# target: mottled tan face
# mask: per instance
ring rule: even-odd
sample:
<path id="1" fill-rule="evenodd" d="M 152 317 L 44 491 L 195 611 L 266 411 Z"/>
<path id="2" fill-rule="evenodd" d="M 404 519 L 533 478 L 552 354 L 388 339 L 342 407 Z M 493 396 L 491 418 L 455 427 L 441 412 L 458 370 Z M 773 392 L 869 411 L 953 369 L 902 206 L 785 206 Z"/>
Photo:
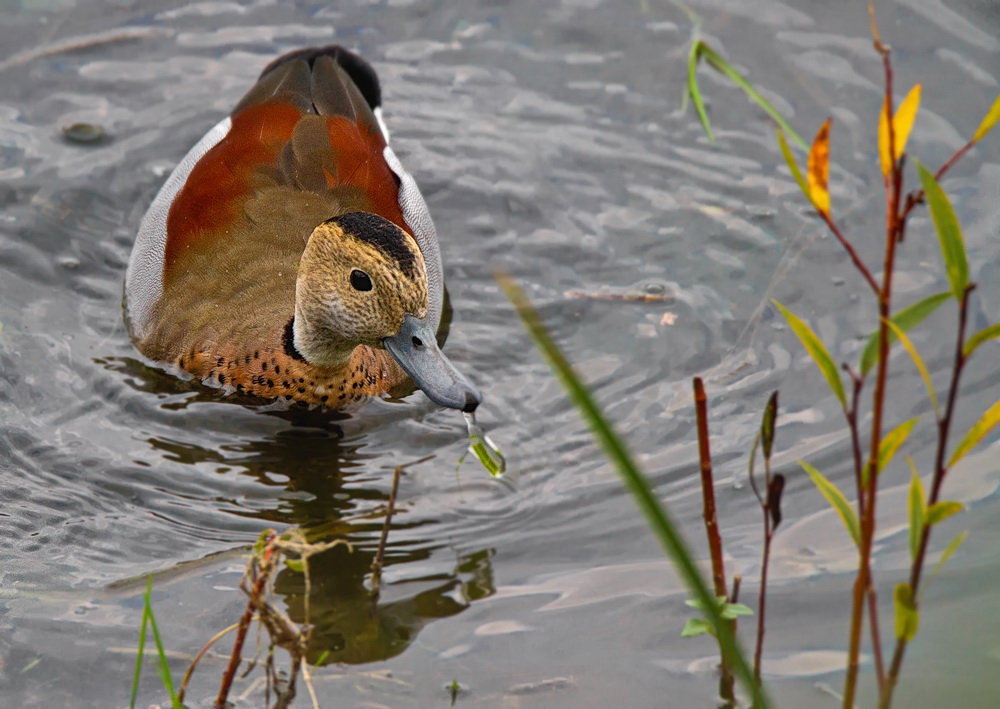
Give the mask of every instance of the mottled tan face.
<path id="1" fill-rule="evenodd" d="M 406 313 L 421 318 L 426 314 L 428 303 L 425 266 L 419 247 L 411 236 L 389 221 L 369 213 L 357 212 L 340 216 L 323 223 L 313 231 L 301 259 L 297 278 L 294 332 L 296 349 L 312 364 L 332 366 L 343 362 L 359 344 L 382 348 L 381 341 L 398 333 Z"/>

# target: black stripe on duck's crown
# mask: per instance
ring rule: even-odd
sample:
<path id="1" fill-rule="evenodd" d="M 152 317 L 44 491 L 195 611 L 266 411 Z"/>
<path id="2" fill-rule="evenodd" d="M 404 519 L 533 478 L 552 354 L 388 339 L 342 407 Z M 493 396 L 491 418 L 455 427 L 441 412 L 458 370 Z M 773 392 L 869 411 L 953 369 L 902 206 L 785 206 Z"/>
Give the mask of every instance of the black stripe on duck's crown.
<path id="1" fill-rule="evenodd" d="M 258 80 L 277 68 L 289 62 L 297 60 L 306 60 L 311 71 L 318 57 L 331 56 L 347 74 L 356 85 L 372 110 L 381 106 L 381 88 L 376 72 L 363 58 L 339 45 L 330 45 L 322 48 L 305 48 L 287 53 L 270 63 L 263 71 Z"/>
<path id="2" fill-rule="evenodd" d="M 416 277 L 416 258 L 411 246 L 412 240 L 396 225 L 380 216 L 367 212 L 350 212 L 330 219 L 324 223 L 337 226 L 346 233 L 370 244 L 395 260 L 404 274 L 411 278 Z"/>

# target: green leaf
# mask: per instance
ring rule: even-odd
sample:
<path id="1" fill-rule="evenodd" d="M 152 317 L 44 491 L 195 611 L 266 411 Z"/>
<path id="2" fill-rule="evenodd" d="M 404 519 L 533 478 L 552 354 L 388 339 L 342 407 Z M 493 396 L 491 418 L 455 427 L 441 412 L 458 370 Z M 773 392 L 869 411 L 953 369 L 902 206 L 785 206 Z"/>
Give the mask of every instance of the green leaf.
<path id="1" fill-rule="evenodd" d="M 693 42 L 689 53 L 688 66 L 688 89 L 700 121 L 711 144 L 715 143 L 710 121 L 707 114 L 697 80 L 697 69 L 700 58 L 701 48 L 705 46 L 701 40 Z"/>
<path id="2" fill-rule="evenodd" d="M 1000 421 L 1000 400 L 986 411 L 967 433 L 953 453 L 948 464 L 949 469 L 954 465 L 982 440 L 985 435 Z"/>
<path id="3" fill-rule="evenodd" d="M 705 606 L 700 599 L 685 599 L 685 605 L 695 609 L 704 610 Z M 720 609 L 726 604 L 727 600 L 726 596 L 715 596 L 713 600 L 715 608 Z"/>
<path id="4" fill-rule="evenodd" d="M 925 491 L 912 459 L 906 457 L 911 469 L 911 480 L 908 499 L 909 533 L 909 539 L 911 558 L 916 559 L 922 537 L 927 514 Z"/>
<path id="5" fill-rule="evenodd" d="M 923 360 L 912 341 L 905 332 L 889 320 L 889 327 L 892 333 L 902 344 L 904 348 L 910 356 L 921 377 L 936 415 L 940 419 L 940 413 L 939 404 L 930 374 Z M 950 299 L 950 294 L 946 294 Z"/>
<path id="6" fill-rule="evenodd" d="M 909 583 L 898 583 L 894 589 L 895 625 L 896 637 L 908 642 L 914 638 L 919 628 L 919 613 L 914 602 L 912 589 Z"/>
<path id="7" fill-rule="evenodd" d="M 803 468 L 815 485 L 838 514 L 856 545 L 860 546 L 860 525 L 855 511 L 841 491 L 814 467 L 803 460 L 798 460 L 799 464 Z"/>
<path id="8" fill-rule="evenodd" d="M 932 526 L 965 509 L 964 505 L 955 501 L 940 501 L 928 507 L 926 521 L 927 526 Z"/>
<path id="9" fill-rule="evenodd" d="M 879 471 L 884 470 L 891 461 L 918 421 L 920 417 L 916 417 L 900 424 L 882 438 L 879 448 Z"/>
<path id="10" fill-rule="evenodd" d="M 826 347 L 808 325 L 776 300 L 772 300 L 784 317 L 793 331 L 798 337 L 807 351 L 812 357 L 842 406 L 846 408 L 846 398 L 842 382 L 836 366 Z"/>
<path id="11" fill-rule="evenodd" d="M 948 545 L 942 554 L 931 573 L 928 575 L 927 580 L 921 585 L 919 594 L 923 594 L 929 584 L 940 572 L 945 564 L 958 549 L 968 536 L 969 532 L 966 530 L 955 537 Z"/>
<path id="12" fill-rule="evenodd" d="M 909 331 L 919 324 L 937 309 L 940 305 L 948 300 L 951 295 L 948 291 L 932 295 L 900 310 L 892 316 L 891 320 L 900 330 Z M 862 354 L 859 367 L 862 375 L 867 374 L 878 361 L 879 353 L 879 328 L 870 335 Z M 889 340 L 890 347 L 897 338 L 897 334 L 890 327 Z"/>
<path id="13" fill-rule="evenodd" d="M 263 558 L 267 544 L 268 537 L 273 533 L 273 530 L 267 529 L 260 533 L 253 546 L 253 552 L 256 557 Z"/>
<path id="14" fill-rule="evenodd" d="M 969 531 L 967 530 L 958 535 L 951 541 L 942 554 L 932 574 L 932 577 L 937 575 L 943 566 L 964 542 L 969 535 Z"/>
<path id="15" fill-rule="evenodd" d="M 694 637 L 707 634 L 715 636 L 714 630 L 711 625 L 703 619 L 697 618 L 688 619 L 681 633 L 681 637 Z"/>
<path id="16" fill-rule="evenodd" d="M 305 569 L 305 564 L 303 559 L 292 559 L 285 557 L 285 564 L 290 571 L 297 573 L 304 573 Z"/>
<path id="17" fill-rule="evenodd" d="M 994 324 L 983 329 L 968 339 L 963 348 L 963 353 L 965 357 L 969 357 L 983 342 L 1000 337 L 1000 324 Z"/>
<path id="18" fill-rule="evenodd" d="M 805 197 L 812 203 L 812 198 L 809 187 L 786 140 L 783 132 L 779 126 L 776 130 L 777 137 L 782 154 L 793 176 Z"/>
<path id="19" fill-rule="evenodd" d="M 522 290 L 507 276 L 499 274 L 498 281 L 515 308 L 536 345 L 546 358 L 571 399 L 613 465 L 661 544 L 673 562 L 678 573 L 694 596 L 708 606 L 704 611 L 707 621 L 718 630 L 717 638 L 723 655 L 729 659 L 734 674 L 743 685 L 757 709 L 767 709 L 771 705 L 763 686 L 756 680 L 750 663 L 715 603 L 714 594 L 680 531 L 621 439 L 609 423 L 590 392 L 578 377 L 564 354 L 551 337 Z"/>
<path id="20" fill-rule="evenodd" d="M 714 143 L 709 121 L 703 105 L 696 78 L 697 65 L 702 56 L 714 68 L 723 74 L 744 91 L 750 99 L 766 112 L 794 141 L 804 149 L 808 149 L 806 144 L 773 105 L 768 101 L 720 55 L 702 40 L 697 40 L 693 44 L 689 54 L 688 75 L 688 88 L 708 138 Z"/>
<path id="21" fill-rule="evenodd" d="M 970 142 L 977 142 L 988 133 L 1000 118 L 1000 96 L 997 96 L 988 112 L 974 134 Z"/>
<path id="22" fill-rule="evenodd" d="M 879 446 L 878 463 L 878 471 L 880 475 L 891 461 L 920 418 L 916 417 L 900 424 L 884 436 Z M 866 460 L 862 475 L 862 486 L 868 485 L 869 465 Z"/>
<path id="23" fill-rule="evenodd" d="M 746 605 L 739 603 L 726 603 L 722 609 L 721 614 L 724 619 L 732 620 L 740 616 L 750 616 L 754 615 L 754 611 Z"/>
<path id="24" fill-rule="evenodd" d="M 969 282 L 967 258 L 961 228 L 949 199 L 931 172 L 918 161 L 914 161 L 922 183 L 926 199 L 939 240 L 943 258 L 952 293 L 957 300 L 961 301 Z"/>

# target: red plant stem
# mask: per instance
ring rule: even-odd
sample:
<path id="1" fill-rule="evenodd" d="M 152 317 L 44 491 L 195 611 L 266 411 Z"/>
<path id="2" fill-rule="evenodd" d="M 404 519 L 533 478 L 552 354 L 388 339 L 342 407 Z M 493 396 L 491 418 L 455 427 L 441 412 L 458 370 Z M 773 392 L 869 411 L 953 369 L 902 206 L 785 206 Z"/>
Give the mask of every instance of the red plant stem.
<path id="1" fill-rule="evenodd" d="M 727 589 L 721 539 L 717 521 L 708 429 L 707 399 L 701 377 L 695 377 L 693 381 L 699 449 L 699 458 L 703 499 L 703 516 L 711 558 L 714 592 L 717 597 L 727 597 Z M 730 670 L 730 662 L 726 652 L 720 648 L 721 661 L 720 668 L 720 696 L 725 700 L 731 702 L 735 700 L 734 679 Z M 730 630 L 735 637 L 735 621 L 729 621 Z"/>
<path id="2" fill-rule="evenodd" d="M 711 558 L 714 589 L 716 596 L 727 597 L 727 589 L 721 540 L 716 513 L 713 478 L 708 430 L 707 409 L 707 399 L 701 377 L 694 377 L 694 394 L 696 409 L 701 479 L 703 498 L 703 515 Z"/>
<path id="3" fill-rule="evenodd" d="M 846 251 L 857 269 L 865 279 L 869 286 L 877 296 L 880 291 L 879 286 L 868 268 L 860 258 L 853 246 L 846 238 L 832 219 L 829 213 L 820 212 L 820 215 L 824 220 L 828 227 Z"/>
<path id="4" fill-rule="evenodd" d="M 857 419 L 860 393 L 862 389 L 864 380 L 853 372 L 849 366 L 844 365 L 852 381 L 852 395 L 850 408 L 845 410 L 851 436 L 857 488 L 859 514 L 864 517 L 865 511 L 865 490 L 862 484 L 862 473 L 863 467 Z M 871 574 L 869 569 L 868 607 L 876 676 L 880 690 L 883 685 L 885 676 L 878 616 L 877 596 L 875 587 L 871 580 Z"/>
<path id="5" fill-rule="evenodd" d="M 889 351 L 888 321 L 891 315 L 892 280 L 899 219 L 899 207 L 902 184 L 902 174 L 899 163 L 895 158 L 895 137 L 892 119 L 894 113 L 892 99 L 893 76 L 889 49 L 876 39 L 875 48 L 882 55 L 885 77 L 885 105 L 889 141 L 888 149 L 892 164 L 891 173 L 885 177 L 886 205 L 886 240 L 882 287 L 879 292 L 879 355 L 875 388 L 872 401 L 872 422 L 867 484 L 865 492 L 865 508 L 861 517 L 861 541 L 859 568 L 853 589 L 851 625 L 848 653 L 848 666 L 843 699 L 843 709 L 854 709 L 860 661 L 860 650 L 865 601 L 871 589 L 870 561 L 876 522 L 878 467 L 878 453 L 881 440 Z"/>
<path id="6" fill-rule="evenodd" d="M 877 681 L 880 693 L 885 686 L 885 672 L 878 618 L 878 614 L 877 593 L 875 585 L 872 580 L 872 575 L 869 570 L 869 586 L 867 595 L 869 607 L 870 629 L 876 676 Z"/>
<path id="7" fill-rule="evenodd" d="M 270 545 L 274 538 L 273 534 L 266 538 L 263 562 L 249 598 L 246 609 L 241 619 L 234 644 L 232 653 L 221 683 L 219 693 L 213 705 L 214 709 L 225 709 L 229 691 L 242 658 L 242 649 L 254 613 L 255 599 L 259 598 L 269 577 L 269 570 L 267 566 L 274 548 Z"/>
<path id="8" fill-rule="evenodd" d="M 754 676 L 756 681 L 760 684 L 761 678 L 762 654 L 763 650 L 765 633 L 766 595 L 770 554 L 773 535 L 771 524 L 769 505 L 765 504 L 762 508 L 764 519 L 764 540 L 760 588 L 757 616 L 757 633 L 754 657 Z"/>
<path id="9" fill-rule="evenodd" d="M 945 461 L 950 431 L 961 377 L 967 358 L 964 352 L 965 334 L 968 316 L 968 299 L 976 285 L 971 284 L 967 287 L 959 306 L 959 320 L 952 374 L 944 416 L 938 419 L 938 444 L 936 452 L 934 473 L 930 495 L 927 503 L 928 507 L 939 501 L 941 488 L 948 471 Z M 879 704 L 880 709 L 889 709 L 898 679 L 908 643 L 904 638 L 897 638 L 889 671 Z M 931 531 L 931 526 L 925 525 L 922 531 L 920 542 L 911 569 L 910 584 L 915 605 L 919 603 L 918 592 Z"/>

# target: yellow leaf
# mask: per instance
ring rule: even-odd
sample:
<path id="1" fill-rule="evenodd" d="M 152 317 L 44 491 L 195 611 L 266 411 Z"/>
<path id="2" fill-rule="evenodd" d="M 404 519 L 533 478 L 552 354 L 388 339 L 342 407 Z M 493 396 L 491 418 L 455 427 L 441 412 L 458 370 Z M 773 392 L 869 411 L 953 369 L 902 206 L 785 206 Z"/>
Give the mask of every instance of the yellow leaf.
<path id="1" fill-rule="evenodd" d="M 808 159 L 808 182 L 812 201 L 817 210 L 824 214 L 829 214 L 830 208 L 830 198 L 828 190 L 829 168 L 829 134 L 832 120 L 828 118 L 820 128 L 815 137 Z"/>
<path id="2" fill-rule="evenodd" d="M 878 135 L 880 164 L 883 175 L 887 176 L 895 163 L 903 154 L 920 104 L 922 85 L 918 83 L 911 89 L 898 108 L 892 120 L 894 159 L 890 160 L 889 153 L 889 124 L 888 117 L 889 109 L 887 98 L 884 102 L 880 113 Z"/>
<path id="3" fill-rule="evenodd" d="M 953 501 L 940 501 L 929 507 L 927 511 L 926 520 L 928 527 L 939 523 L 953 515 L 964 510 L 965 506 L 961 503 Z"/>
<path id="4" fill-rule="evenodd" d="M 974 447 L 978 444 L 983 437 L 995 426 L 1000 422 L 1000 400 L 992 405 L 972 427 L 959 444 L 949 460 L 948 467 L 952 467 Z"/>
<path id="5" fill-rule="evenodd" d="M 973 136 L 971 142 L 976 142 L 986 135 L 1000 119 L 1000 96 L 997 97 Z"/>
<path id="6" fill-rule="evenodd" d="M 899 160 L 904 151 L 920 104 L 922 84 L 915 84 L 898 108 L 893 119 L 894 143 L 895 160 Z"/>
<path id="7" fill-rule="evenodd" d="M 884 101 L 879 117 L 878 136 L 878 142 L 881 171 L 884 176 L 888 176 L 891 169 L 892 163 L 889 156 L 889 107 L 887 97 Z"/>

